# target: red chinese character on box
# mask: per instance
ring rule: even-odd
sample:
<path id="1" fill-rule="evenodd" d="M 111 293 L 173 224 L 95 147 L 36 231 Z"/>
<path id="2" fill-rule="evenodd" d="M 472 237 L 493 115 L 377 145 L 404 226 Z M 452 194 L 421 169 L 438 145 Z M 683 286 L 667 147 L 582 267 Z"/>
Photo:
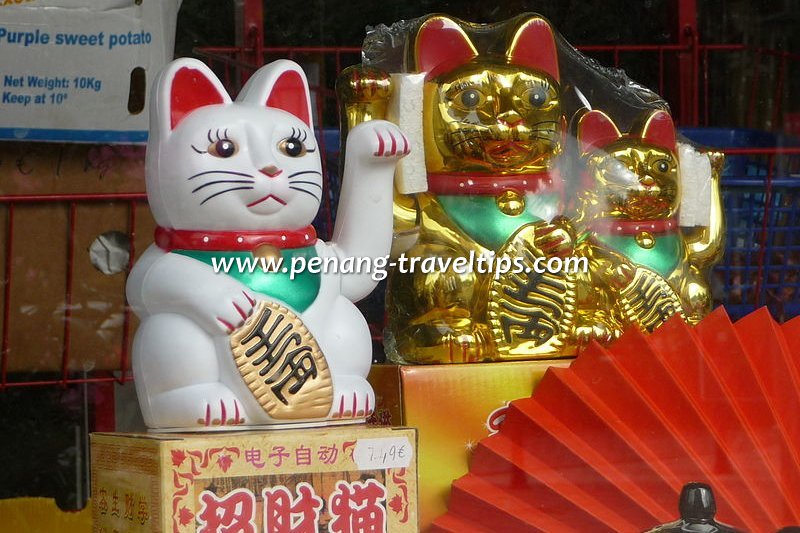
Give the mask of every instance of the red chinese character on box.
<path id="1" fill-rule="evenodd" d="M 282 486 L 263 489 L 262 494 L 264 502 L 264 533 L 316 533 L 318 529 L 320 512 L 324 502 L 315 492 L 313 487 L 305 482 L 299 482 L 296 487 L 296 499 L 286 487 Z"/>
<path id="2" fill-rule="evenodd" d="M 321 462 L 328 465 L 335 464 L 336 460 L 337 460 L 339 451 L 335 443 L 330 446 L 321 445 L 318 451 L 318 457 Z"/>
<path id="3" fill-rule="evenodd" d="M 197 518 L 200 525 L 197 533 L 256 533 L 255 514 L 255 496 L 248 489 L 238 488 L 221 497 L 207 490 L 203 491 L 200 496 L 202 506 Z"/>
<path id="4" fill-rule="evenodd" d="M 112 494 L 112 502 L 110 515 L 115 516 L 119 517 L 119 499 L 118 494 L 116 489 L 115 489 Z"/>
<path id="5" fill-rule="evenodd" d="M 303 445 L 298 446 L 300 447 L 295 448 L 295 460 L 297 466 L 310 466 L 312 462 L 312 452 L 311 448 Z"/>
<path id="6" fill-rule="evenodd" d="M 285 451 L 285 446 L 273 446 L 269 456 L 270 459 L 274 459 L 273 465 L 277 468 L 281 467 L 284 459 L 289 457 L 290 453 Z"/>
<path id="7" fill-rule="evenodd" d="M 107 514 L 108 510 L 107 493 L 106 489 L 103 488 L 99 490 L 99 495 L 98 508 L 101 515 Z"/>
<path id="8" fill-rule="evenodd" d="M 246 462 L 251 464 L 257 468 L 264 468 L 265 464 L 262 459 L 262 451 L 259 449 L 252 448 L 244 451 Z"/>
<path id="9" fill-rule="evenodd" d="M 134 495 L 130 493 L 125 493 L 124 514 L 124 518 L 130 521 L 134 521 L 134 505 L 135 501 L 134 499 Z"/>
<path id="10" fill-rule="evenodd" d="M 142 526 L 145 522 L 149 520 L 149 516 L 148 507 L 146 499 L 145 499 L 140 496 L 138 500 L 138 508 L 137 519 Z"/>
<path id="11" fill-rule="evenodd" d="M 350 483 L 343 481 L 337 482 L 336 489 L 329 498 L 329 510 L 332 520 L 329 524 L 329 532 L 334 533 L 382 533 L 386 531 L 386 511 L 382 502 L 386 501 L 387 492 L 385 486 L 374 479 L 370 479 L 365 482 L 357 481 Z"/>

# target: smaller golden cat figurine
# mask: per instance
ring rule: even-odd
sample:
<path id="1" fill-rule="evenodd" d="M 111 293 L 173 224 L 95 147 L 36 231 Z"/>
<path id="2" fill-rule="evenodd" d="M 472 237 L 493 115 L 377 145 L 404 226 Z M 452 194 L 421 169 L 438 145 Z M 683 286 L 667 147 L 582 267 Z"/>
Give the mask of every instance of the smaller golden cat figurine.
<path id="1" fill-rule="evenodd" d="M 718 180 L 721 160 L 716 154 L 708 154 L 713 164 L 711 190 L 710 225 L 696 228 L 679 228 L 678 215 L 682 186 L 681 166 L 677 154 L 675 128 L 667 111 L 653 111 L 627 135 L 622 135 L 611 119 L 601 111 L 594 110 L 584 114 L 578 121 L 578 142 L 591 184 L 578 198 L 576 225 L 582 233 L 576 251 L 590 257 L 590 270 L 581 274 L 578 292 L 578 311 L 576 336 L 581 343 L 589 339 L 608 340 L 619 335 L 624 327 L 635 324 L 650 332 L 673 314 L 680 314 L 690 323 L 696 323 L 711 310 L 711 294 L 705 271 L 720 257 L 722 249 L 722 210 Z"/>

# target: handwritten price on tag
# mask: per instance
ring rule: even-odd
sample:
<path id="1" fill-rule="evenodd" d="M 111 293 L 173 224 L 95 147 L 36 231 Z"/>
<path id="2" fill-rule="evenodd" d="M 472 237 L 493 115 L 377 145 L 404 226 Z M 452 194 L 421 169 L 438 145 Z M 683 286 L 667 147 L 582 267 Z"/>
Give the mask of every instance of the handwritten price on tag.
<path id="1" fill-rule="evenodd" d="M 393 437 L 370 439 L 359 439 L 355 447 L 353 457 L 358 468 L 363 470 L 370 469 L 403 468 L 410 466 L 413 456 L 413 448 L 408 438 L 404 437 Z"/>

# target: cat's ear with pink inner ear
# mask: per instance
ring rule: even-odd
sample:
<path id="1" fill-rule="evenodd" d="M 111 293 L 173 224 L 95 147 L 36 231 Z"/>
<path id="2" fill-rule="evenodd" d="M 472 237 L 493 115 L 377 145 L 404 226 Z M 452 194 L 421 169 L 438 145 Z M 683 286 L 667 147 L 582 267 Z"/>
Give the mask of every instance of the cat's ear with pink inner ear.
<path id="1" fill-rule="evenodd" d="M 507 56 L 511 63 L 545 72 L 558 82 L 560 78 L 557 49 L 554 34 L 551 26 L 546 20 L 540 17 L 533 17 L 523 22 L 517 29 L 507 47 Z"/>
<path id="2" fill-rule="evenodd" d="M 463 29 L 452 19 L 442 16 L 433 16 L 424 22 L 418 31 L 415 42 L 415 58 L 417 71 L 426 73 L 429 79 L 451 70 L 471 60 L 478 55 L 477 51 Z"/>
<path id="3" fill-rule="evenodd" d="M 643 142 L 662 148 L 672 152 L 676 151 L 676 137 L 674 123 L 669 113 L 663 110 L 659 110 L 652 113 L 648 116 L 642 128 L 642 132 L 641 137 Z"/>
<path id="4" fill-rule="evenodd" d="M 230 103 L 231 99 L 222 84 L 211 70 L 203 62 L 190 58 L 183 58 L 175 61 L 168 65 L 162 72 L 156 84 L 155 103 L 152 107 L 151 121 L 156 124 L 161 133 L 168 133 L 175 129 L 184 118 L 194 111 L 205 106 Z"/>
<path id="5" fill-rule="evenodd" d="M 586 113 L 579 119 L 577 136 L 582 155 L 586 155 L 598 149 L 601 149 L 623 137 L 610 117 L 601 111 L 597 110 L 593 110 Z"/>
<path id="6" fill-rule="evenodd" d="M 304 122 L 309 127 L 313 127 L 312 120 L 312 112 L 309 86 L 304 72 L 298 64 L 289 60 L 277 60 L 259 69 L 248 81 L 240 92 L 237 101 L 270 107 L 287 111 Z"/>

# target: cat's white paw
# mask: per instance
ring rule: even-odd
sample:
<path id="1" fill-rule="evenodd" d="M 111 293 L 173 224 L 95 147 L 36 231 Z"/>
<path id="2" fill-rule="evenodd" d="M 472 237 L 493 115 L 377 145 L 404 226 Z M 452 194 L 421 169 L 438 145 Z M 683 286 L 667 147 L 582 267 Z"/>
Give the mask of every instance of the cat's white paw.
<path id="1" fill-rule="evenodd" d="M 358 125 L 350 134 L 348 138 L 348 150 L 353 149 L 362 150 L 365 157 L 372 159 L 384 160 L 393 163 L 410 153 L 410 143 L 399 127 L 392 123 L 384 120 L 373 120 Z"/>
<path id="2" fill-rule="evenodd" d="M 334 400 L 330 417 L 332 419 L 356 419 L 367 418 L 374 412 L 375 406 L 375 396 L 372 388 L 365 378 L 357 376 L 336 376 L 335 383 Z"/>
<path id="3" fill-rule="evenodd" d="M 241 425 L 246 422 L 240 403 L 235 397 L 231 398 L 224 398 L 220 397 L 218 401 L 205 401 L 205 408 L 197 420 L 197 424 L 205 427 L 222 426 L 232 426 Z"/>
<path id="4" fill-rule="evenodd" d="M 222 297 L 213 308 L 211 312 L 218 328 L 224 333 L 229 334 L 242 325 L 252 313 L 256 301 L 253 296 L 243 289 Z"/>
<path id="5" fill-rule="evenodd" d="M 230 389 L 221 383 L 215 382 L 184 387 L 158 394 L 151 398 L 149 413 L 151 418 L 145 421 L 149 427 L 166 428 L 211 428 L 223 426 L 236 426 L 251 422 L 246 417 L 242 403 Z"/>

